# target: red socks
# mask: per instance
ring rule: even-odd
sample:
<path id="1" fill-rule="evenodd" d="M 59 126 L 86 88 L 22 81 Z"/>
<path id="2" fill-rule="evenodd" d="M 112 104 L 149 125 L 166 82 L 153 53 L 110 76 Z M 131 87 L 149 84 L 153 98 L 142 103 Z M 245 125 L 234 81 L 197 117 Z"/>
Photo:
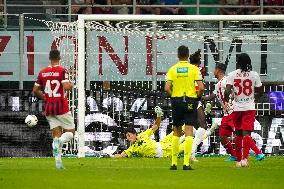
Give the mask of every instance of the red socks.
<path id="1" fill-rule="evenodd" d="M 255 153 L 256 155 L 261 154 L 261 151 L 260 151 L 251 137 L 252 136 L 246 135 L 243 138 L 243 155 L 245 159 L 247 159 L 249 154 L 249 150 L 252 149 Z"/>
<path id="2" fill-rule="evenodd" d="M 235 141 L 236 157 L 238 162 L 242 160 L 242 157 L 243 153 L 242 155 L 243 141 L 243 136 L 240 136 L 236 135 L 235 137 Z"/>
<path id="3" fill-rule="evenodd" d="M 233 150 L 233 147 L 230 141 L 227 139 L 226 141 L 226 145 L 225 143 L 224 147 L 226 150 L 226 152 L 232 156 L 236 157 L 236 152 L 234 148 Z"/>

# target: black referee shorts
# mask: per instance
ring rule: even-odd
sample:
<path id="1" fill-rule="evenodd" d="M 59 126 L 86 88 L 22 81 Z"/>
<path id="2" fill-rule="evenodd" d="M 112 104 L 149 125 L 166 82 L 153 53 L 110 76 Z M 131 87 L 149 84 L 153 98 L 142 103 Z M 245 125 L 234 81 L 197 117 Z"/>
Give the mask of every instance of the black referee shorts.
<path id="1" fill-rule="evenodd" d="M 173 126 L 176 127 L 184 125 L 184 124 L 193 126 L 197 125 L 197 108 L 198 102 L 197 98 L 181 97 L 173 97 L 172 99 L 171 97 L 172 114 L 173 122 Z"/>

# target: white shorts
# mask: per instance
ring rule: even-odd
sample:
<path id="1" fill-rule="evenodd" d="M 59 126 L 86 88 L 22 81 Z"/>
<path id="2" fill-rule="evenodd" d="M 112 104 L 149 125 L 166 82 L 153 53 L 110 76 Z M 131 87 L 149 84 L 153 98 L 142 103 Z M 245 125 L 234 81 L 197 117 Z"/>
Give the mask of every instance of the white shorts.
<path id="1" fill-rule="evenodd" d="M 197 109 L 198 109 L 202 106 L 202 102 L 200 101 L 198 101 L 198 105 Z"/>
<path id="2" fill-rule="evenodd" d="M 57 115 L 47 116 L 46 118 L 50 126 L 50 130 L 54 129 L 55 128 L 60 126 L 61 127 L 64 129 L 74 129 L 75 127 L 74 120 L 72 116 L 71 112 L 67 112 L 67 113 L 61 115 Z"/>
<path id="3" fill-rule="evenodd" d="M 160 142 L 157 142 L 156 149 L 156 156 L 154 156 L 158 158 L 163 157 L 163 150 Z"/>

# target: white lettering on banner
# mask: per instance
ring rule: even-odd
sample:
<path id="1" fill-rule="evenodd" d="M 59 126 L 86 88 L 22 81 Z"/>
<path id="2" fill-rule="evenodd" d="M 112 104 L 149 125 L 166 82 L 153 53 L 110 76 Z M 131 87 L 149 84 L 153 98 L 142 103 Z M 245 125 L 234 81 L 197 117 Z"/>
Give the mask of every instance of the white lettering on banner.
<path id="1" fill-rule="evenodd" d="M 126 35 L 108 32 L 101 32 L 91 31 L 89 37 L 91 40 L 88 47 L 88 55 L 87 57 L 88 65 L 89 79 L 98 81 L 109 80 L 117 81 L 122 80 L 151 80 L 153 71 L 152 38 L 148 36 L 130 35 Z M 25 34 L 25 53 L 23 65 L 24 81 L 34 81 L 39 70 L 48 65 L 48 52 L 57 44 L 63 48 L 64 40 L 70 41 L 73 47 L 77 45 L 75 37 L 71 36 L 67 38 L 60 36 L 56 41 L 49 31 L 37 31 L 33 32 L 27 31 Z M 234 49 L 234 52 L 230 51 L 231 55 L 228 60 L 228 65 L 227 72 L 235 70 L 236 66 L 235 64 L 236 54 L 241 51 L 250 53 L 253 66 L 253 70 L 260 72 L 262 57 L 262 53 L 266 53 L 269 64 L 268 75 L 262 78 L 268 81 L 282 80 L 283 75 L 282 71 L 284 66 L 278 62 L 284 57 L 283 49 L 281 48 L 283 41 L 277 40 L 266 44 L 268 53 L 259 51 L 261 45 L 260 43 L 262 35 L 274 34 L 274 31 L 254 32 L 257 40 L 249 40 L 243 39 L 238 50 Z M 164 80 L 164 74 L 173 64 L 177 62 L 176 53 L 176 48 L 182 44 L 190 46 L 190 52 L 194 52 L 197 49 L 207 49 L 203 59 L 208 63 L 209 76 L 205 76 L 207 81 L 213 80 L 214 77 L 213 72 L 216 60 L 216 52 L 213 52 L 206 41 L 206 37 L 216 34 L 211 31 L 203 32 L 204 39 L 203 41 L 198 38 L 191 38 L 188 40 L 182 40 L 170 39 L 164 36 L 160 36 L 156 42 L 157 62 L 157 70 L 158 80 Z M 19 37 L 17 31 L 0 31 L 0 41 L 0 64 L 0 81 L 19 81 L 20 64 L 19 56 L 15 56 L 15 50 L 19 48 Z M 223 56 L 226 57 L 233 43 L 229 40 L 225 40 L 223 45 L 224 50 Z M 232 33 L 228 31 L 224 31 L 224 36 L 228 36 L 233 39 Z M 242 31 L 243 36 L 247 34 L 251 35 L 253 33 L 246 31 Z M 75 63 L 76 56 L 72 56 L 72 62 Z M 271 39 L 267 38 L 268 42 Z"/>

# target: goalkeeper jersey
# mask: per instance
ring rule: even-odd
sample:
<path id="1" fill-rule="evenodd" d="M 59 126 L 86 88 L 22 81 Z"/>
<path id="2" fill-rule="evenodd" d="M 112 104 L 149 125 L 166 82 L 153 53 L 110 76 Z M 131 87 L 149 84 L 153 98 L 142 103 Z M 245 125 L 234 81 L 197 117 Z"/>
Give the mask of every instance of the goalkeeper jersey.
<path id="1" fill-rule="evenodd" d="M 137 139 L 128 149 L 124 151 L 127 155 L 129 157 L 156 157 L 156 154 L 157 142 L 149 137 L 154 134 L 152 128 L 150 128 L 143 132 L 139 134 L 138 133 Z"/>

